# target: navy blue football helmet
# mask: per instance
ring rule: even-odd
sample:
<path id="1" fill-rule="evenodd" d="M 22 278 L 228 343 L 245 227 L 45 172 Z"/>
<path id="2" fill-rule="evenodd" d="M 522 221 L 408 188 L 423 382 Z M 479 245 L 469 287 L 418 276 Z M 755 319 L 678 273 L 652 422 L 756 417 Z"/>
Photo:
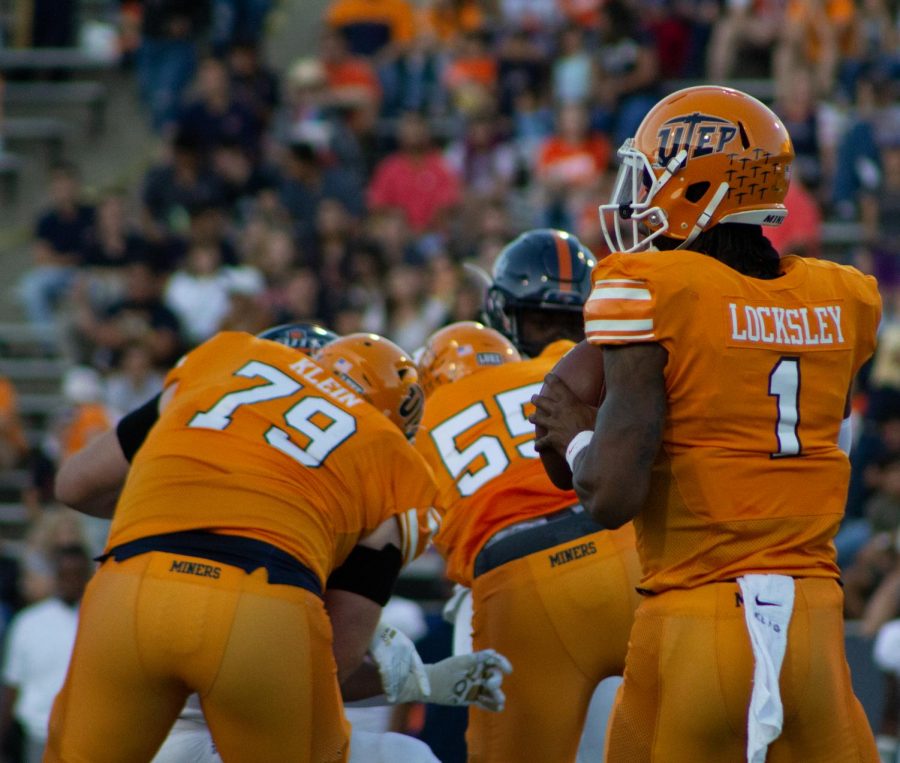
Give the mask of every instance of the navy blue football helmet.
<path id="1" fill-rule="evenodd" d="M 494 265 L 491 284 L 487 292 L 484 317 L 487 324 L 510 339 L 523 354 L 532 357 L 538 355 L 548 343 L 560 339 L 579 341 L 584 338 L 582 310 L 591 290 L 591 272 L 596 263 L 594 256 L 574 235 L 556 229 L 535 229 L 522 234 L 501 250 Z"/>

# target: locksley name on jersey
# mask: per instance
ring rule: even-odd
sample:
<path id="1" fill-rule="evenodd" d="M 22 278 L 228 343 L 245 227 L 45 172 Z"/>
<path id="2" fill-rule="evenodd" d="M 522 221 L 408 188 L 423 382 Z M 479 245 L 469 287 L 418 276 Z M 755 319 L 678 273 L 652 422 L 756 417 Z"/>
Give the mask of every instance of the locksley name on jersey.
<path id="1" fill-rule="evenodd" d="M 727 297 L 725 301 L 727 324 L 729 328 L 728 346 L 758 345 L 833 349 L 847 346 L 842 323 L 842 306 L 838 303 L 831 303 L 790 307 L 774 304 L 753 304 Z"/>

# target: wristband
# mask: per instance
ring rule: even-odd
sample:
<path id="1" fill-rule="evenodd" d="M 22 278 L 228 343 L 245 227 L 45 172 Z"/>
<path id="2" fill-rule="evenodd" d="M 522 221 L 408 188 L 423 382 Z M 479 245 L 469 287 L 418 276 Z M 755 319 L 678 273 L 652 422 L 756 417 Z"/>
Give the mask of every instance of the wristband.
<path id="1" fill-rule="evenodd" d="M 575 469 L 575 459 L 589 444 L 593 436 L 593 432 L 588 430 L 584 430 L 577 433 L 570 442 L 566 450 L 565 457 L 571 471 L 574 473 Z"/>

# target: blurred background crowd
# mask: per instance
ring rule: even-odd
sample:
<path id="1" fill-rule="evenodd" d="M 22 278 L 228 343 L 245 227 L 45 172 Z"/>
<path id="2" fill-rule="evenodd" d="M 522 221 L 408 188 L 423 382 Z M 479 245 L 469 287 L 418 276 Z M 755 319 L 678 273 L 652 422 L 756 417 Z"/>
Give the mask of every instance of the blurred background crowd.
<path id="1" fill-rule="evenodd" d="M 20 271 L 3 267 L 5 295 L 37 337 L 61 337 L 61 407 L 36 427 L 16 412 L 25 384 L 0 377 L 0 470 L 23 475 L 17 487 L 28 527 L 24 542 L 7 542 L 0 560 L 0 631 L 16 610 L 51 595 L 62 549 L 98 551 L 105 529 L 52 506 L 52 475 L 57 463 L 159 390 L 166 370 L 183 352 L 221 330 L 257 331 L 279 322 L 309 320 L 343 333 L 364 330 L 386 335 L 411 352 L 446 322 L 479 318 L 486 271 L 503 245 L 524 229 L 549 225 L 573 232 L 600 257 L 606 254 L 596 207 L 610 195 L 617 148 L 662 94 L 698 82 L 733 84 L 771 104 L 793 135 L 796 155 L 785 226 L 766 231 L 779 251 L 835 259 L 879 276 L 885 308 L 879 350 L 854 391 L 856 445 L 847 517 L 837 543 L 845 577 L 847 614 L 867 638 L 900 615 L 900 159 L 900 13 L 897 0 L 310 0 L 291 15 L 300 43 L 287 66 L 270 66 L 265 40 L 287 0 L 92 0 L 91 34 L 85 34 L 85 0 L 16 0 L 0 21 L 0 63 L 4 50 L 104 44 L 141 105 L 147 161 L 140 177 L 106 187 L 86 187 L 81 178 L 95 151 L 55 156 L 31 224 L 30 263 Z M 38 80 L 64 82 L 72 76 L 63 66 L 42 74 L 6 72 L 7 88 Z M 891 696 L 875 725 L 896 738 L 899 701 Z M 900 672 L 900 643 L 880 662 L 890 672 Z M 0 351 L 13 359 L 14 341 Z"/>

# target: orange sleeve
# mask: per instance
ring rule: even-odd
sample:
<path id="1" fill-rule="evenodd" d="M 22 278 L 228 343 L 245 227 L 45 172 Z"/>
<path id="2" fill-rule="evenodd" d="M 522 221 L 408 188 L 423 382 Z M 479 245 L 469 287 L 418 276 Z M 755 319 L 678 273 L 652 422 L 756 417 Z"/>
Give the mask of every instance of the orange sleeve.
<path id="1" fill-rule="evenodd" d="M 585 334 L 590 343 L 598 345 L 658 341 L 656 289 L 644 274 L 635 273 L 626 259 L 629 255 L 613 254 L 601 261 L 595 268 L 592 275 L 592 292 L 584 306 Z"/>

